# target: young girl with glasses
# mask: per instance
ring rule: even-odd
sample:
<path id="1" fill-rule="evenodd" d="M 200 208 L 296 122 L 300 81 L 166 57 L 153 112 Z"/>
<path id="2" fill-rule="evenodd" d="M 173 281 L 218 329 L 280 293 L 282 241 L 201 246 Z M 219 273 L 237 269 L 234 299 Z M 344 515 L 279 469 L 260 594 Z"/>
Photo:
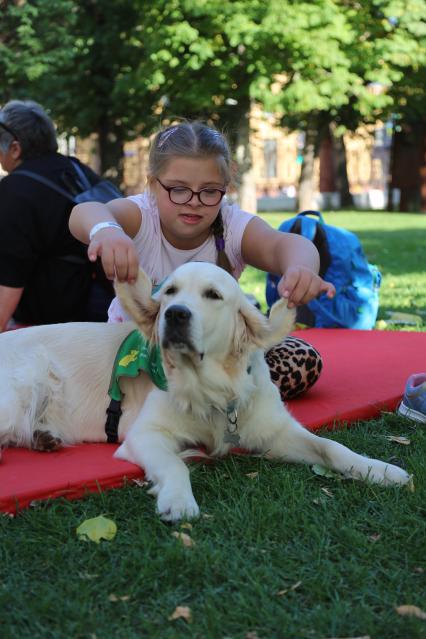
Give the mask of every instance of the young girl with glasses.
<path id="1" fill-rule="evenodd" d="M 70 229 L 77 239 L 87 244 L 89 259 L 95 261 L 100 255 L 106 275 L 112 280 L 115 276 L 121 281 L 136 281 L 139 264 L 150 277 L 154 286 L 160 283 L 178 266 L 189 261 L 204 261 L 216 263 L 238 279 L 247 263 L 266 272 L 282 274 L 277 291 L 288 300 L 290 306 L 305 304 L 323 292 L 332 297 L 335 292 L 334 286 L 318 277 L 319 255 L 312 242 L 298 235 L 276 232 L 261 218 L 241 210 L 238 205 L 229 203 L 224 196 L 231 180 L 231 158 L 228 145 L 223 135 L 214 129 L 198 122 L 184 122 L 166 128 L 155 135 L 150 151 L 148 166 L 148 187 L 143 193 L 103 204 L 93 202 L 76 205 L 70 217 Z M 283 399 L 296 396 L 311 386 L 319 376 L 322 366 L 321 357 L 314 348 L 302 340 L 290 337 L 267 354 L 273 380 L 280 389 Z M 118 322 L 128 319 L 116 298 L 109 308 L 109 321 Z"/>

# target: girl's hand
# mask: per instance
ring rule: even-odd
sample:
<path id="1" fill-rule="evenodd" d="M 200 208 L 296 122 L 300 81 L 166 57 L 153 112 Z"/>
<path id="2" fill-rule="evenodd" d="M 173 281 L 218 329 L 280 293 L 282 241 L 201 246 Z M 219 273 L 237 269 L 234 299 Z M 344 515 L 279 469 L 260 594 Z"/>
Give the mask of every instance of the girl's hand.
<path id="1" fill-rule="evenodd" d="M 103 268 L 108 279 L 112 280 L 116 277 L 120 282 L 127 281 L 133 284 L 136 280 L 139 268 L 139 262 L 135 247 L 132 239 L 121 230 L 113 228 L 106 228 L 97 232 L 88 247 L 88 256 L 90 261 L 95 262 L 97 257 L 101 257 Z"/>
<path id="2" fill-rule="evenodd" d="M 280 296 L 288 299 L 288 304 L 289 308 L 307 303 L 322 293 L 326 293 L 327 297 L 331 299 L 337 293 L 333 284 L 322 279 L 318 274 L 306 267 L 302 266 L 295 266 L 289 268 L 279 281 L 278 286 L 278 292 Z"/>

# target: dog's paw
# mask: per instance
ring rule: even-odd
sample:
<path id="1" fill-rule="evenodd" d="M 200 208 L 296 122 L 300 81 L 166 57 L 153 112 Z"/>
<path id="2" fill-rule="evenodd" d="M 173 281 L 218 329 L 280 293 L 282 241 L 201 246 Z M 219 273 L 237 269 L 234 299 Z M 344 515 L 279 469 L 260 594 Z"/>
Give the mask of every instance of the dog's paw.
<path id="1" fill-rule="evenodd" d="M 380 464 L 371 468 L 367 478 L 368 482 L 382 484 L 383 486 L 402 485 L 408 484 L 411 480 L 411 476 L 406 471 L 399 467 L 391 464 L 387 464 L 384 462 L 379 462 Z"/>
<path id="2" fill-rule="evenodd" d="M 182 519 L 190 519 L 198 517 L 200 513 L 199 507 L 192 494 L 183 494 L 163 489 L 159 491 L 157 499 L 157 510 L 162 520 L 170 522 L 176 522 Z"/>

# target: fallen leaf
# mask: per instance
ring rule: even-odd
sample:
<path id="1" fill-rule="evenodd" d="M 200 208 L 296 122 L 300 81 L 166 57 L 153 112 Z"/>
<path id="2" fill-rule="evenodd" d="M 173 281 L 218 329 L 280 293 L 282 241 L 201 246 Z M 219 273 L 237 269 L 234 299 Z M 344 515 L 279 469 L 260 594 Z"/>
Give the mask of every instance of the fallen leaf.
<path id="1" fill-rule="evenodd" d="M 326 495 L 330 497 L 334 497 L 333 493 L 327 488 L 326 487 L 322 487 L 321 489 Z"/>
<path id="2" fill-rule="evenodd" d="M 420 619 L 426 620 L 426 613 L 418 607 L 413 605 L 402 605 L 394 608 L 397 613 L 402 616 L 414 616 Z"/>
<path id="3" fill-rule="evenodd" d="M 376 330 L 385 330 L 387 327 L 387 323 L 385 320 L 381 319 L 376 322 L 375 327 Z"/>
<path id="4" fill-rule="evenodd" d="M 122 601 L 126 601 L 130 599 L 130 595 L 118 596 L 113 593 L 111 593 L 108 597 L 109 601 L 114 602 Z"/>
<path id="5" fill-rule="evenodd" d="M 206 513 L 202 513 L 202 518 L 207 519 L 212 519 L 213 517 L 213 515 Z"/>
<path id="6" fill-rule="evenodd" d="M 94 573 L 93 574 L 85 572 L 81 572 L 77 574 L 81 579 L 88 580 L 95 579 L 100 576 L 99 575 Z"/>
<path id="7" fill-rule="evenodd" d="M 373 543 L 377 541 L 381 538 L 381 534 L 379 533 L 374 533 L 367 538 Z"/>
<path id="8" fill-rule="evenodd" d="M 260 474 L 257 472 L 249 472 L 251 473 L 246 473 L 246 477 L 250 478 L 251 479 L 257 478 L 256 477 Z"/>
<path id="9" fill-rule="evenodd" d="M 402 445 L 410 445 L 412 441 L 408 438 L 404 436 L 394 436 L 390 435 L 385 437 L 388 441 L 390 441 L 398 443 Z"/>
<path id="10" fill-rule="evenodd" d="M 415 492 L 415 488 L 413 476 L 411 476 L 406 486 L 409 491 L 410 492 L 414 493 Z"/>
<path id="11" fill-rule="evenodd" d="M 174 531 L 173 533 L 172 531 L 172 536 L 178 539 L 182 542 L 185 547 L 192 547 L 195 543 L 193 539 L 187 534 L 182 532 Z"/>
<path id="12" fill-rule="evenodd" d="M 311 468 L 314 473 L 314 474 L 328 478 L 340 478 L 340 476 L 329 469 L 319 464 L 315 464 L 311 466 Z"/>
<path id="13" fill-rule="evenodd" d="M 148 486 L 149 484 L 149 482 L 143 479 L 141 479 L 135 478 L 137 479 L 132 479 L 132 483 L 136 484 L 137 486 L 142 488 Z"/>
<path id="14" fill-rule="evenodd" d="M 420 573 L 418 574 L 423 574 L 424 572 L 424 568 L 419 566 L 417 566 L 413 568 L 413 572 Z"/>
<path id="15" fill-rule="evenodd" d="M 75 530 L 79 538 L 85 541 L 92 541 L 99 544 L 101 539 L 110 540 L 114 538 L 117 531 L 117 527 L 114 521 L 111 520 L 100 515 L 100 516 L 86 520 Z"/>
<path id="16" fill-rule="evenodd" d="M 288 588 L 281 590 L 276 593 L 278 597 L 279 596 L 282 596 L 286 594 L 291 591 L 293 591 L 300 587 L 302 583 L 302 581 L 297 581 L 297 582 Z"/>
<path id="17" fill-rule="evenodd" d="M 250 631 L 245 635 L 245 639 L 260 639 L 256 631 Z"/>
<path id="18" fill-rule="evenodd" d="M 180 525 L 180 528 L 185 529 L 192 530 L 192 524 L 188 522 L 185 522 Z"/>
<path id="19" fill-rule="evenodd" d="M 193 622 L 192 621 L 192 615 L 191 610 L 189 607 L 185 606 L 177 606 L 174 611 L 169 617 L 168 619 L 171 621 L 182 618 L 183 619 L 189 623 Z"/>

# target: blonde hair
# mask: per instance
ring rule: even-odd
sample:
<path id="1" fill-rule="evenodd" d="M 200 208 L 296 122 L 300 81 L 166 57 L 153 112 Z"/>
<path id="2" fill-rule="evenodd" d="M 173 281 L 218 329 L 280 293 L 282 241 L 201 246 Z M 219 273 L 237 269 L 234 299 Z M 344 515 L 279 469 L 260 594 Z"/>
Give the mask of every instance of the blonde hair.
<path id="1" fill-rule="evenodd" d="M 151 145 L 148 162 L 148 178 L 160 176 L 172 159 L 177 157 L 194 158 L 215 158 L 226 186 L 231 182 L 231 153 L 225 136 L 215 129 L 197 121 L 184 121 L 161 130 L 155 136 Z M 224 229 L 222 216 L 220 210 L 211 227 L 215 240 L 217 252 L 217 264 L 232 275 L 232 267 L 225 252 Z"/>

